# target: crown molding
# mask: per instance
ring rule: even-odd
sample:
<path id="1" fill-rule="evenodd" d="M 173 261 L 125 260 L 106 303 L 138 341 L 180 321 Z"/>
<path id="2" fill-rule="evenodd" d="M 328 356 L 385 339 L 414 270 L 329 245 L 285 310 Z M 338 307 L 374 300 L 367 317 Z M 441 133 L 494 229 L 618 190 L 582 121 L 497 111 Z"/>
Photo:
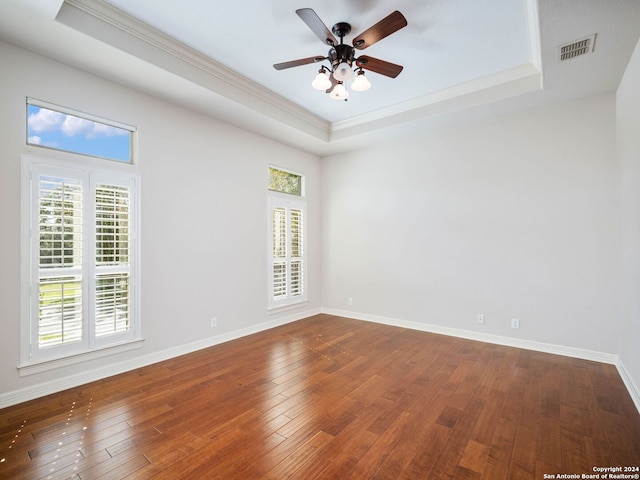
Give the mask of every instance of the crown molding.
<path id="1" fill-rule="evenodd" d="M 116 47 L 141 59 L 180 76 L 187 80 L 200 85 L 228 98 L 323 140 L 328 141 L 331 126 L 329 122 L 228 68 L 194 49 L 182 43 L 101 0 L 64 0 L 55 20 Z"/>
<path id="2" fill-rule="evenodd" d="M 540 90 L 541 86 L 541 72 L 532 64 L 525 64 L 504 71 L 466 82 L 375 111 L 346 120 L 332 124 L 332 140 L 359 133 L 363 126 L 369 128 L 380 128 L 406 121 L 414 120 L 418 117 L 423 117 L 442 114 L 487 103 L 530 92 Z"/>
<path id="3" fill-rule="evenodd" d="M 538 4 L 538 0 L 527 0 L 527 13 L 529 37 L 529 46 L 531 54 L 531 62 L 542 74 L 542 64 L 543 66 L 542 58 L 541 45 L 540 22 Z"/>

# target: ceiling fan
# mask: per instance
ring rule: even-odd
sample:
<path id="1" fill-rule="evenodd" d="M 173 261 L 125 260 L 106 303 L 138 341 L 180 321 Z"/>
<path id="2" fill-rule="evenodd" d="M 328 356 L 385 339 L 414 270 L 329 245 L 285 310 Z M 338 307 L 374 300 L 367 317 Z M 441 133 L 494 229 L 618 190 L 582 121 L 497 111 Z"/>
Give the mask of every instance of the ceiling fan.
<path id="1" fill-rule="evenodd" d="M 330 46 L 327 56 L 316 56 L 280 63 L 273 65 L 276 70 L 281 70 L 308 64 L 329 61 L 330 67 L 322 66 L 312 84 L 315 89 L 327 91 L 331 97 L 336 99 L 347 100 L 348 94 L 344 84 L 356 74 L 351 86 L 352 90 L 361 91 L 368 90 L 371 85 L 364 75 L 364 69 L 392 78 L 396 78 L 404 68 L 402 66 L 365 55 L 355 56 L 356 50 L 363 50 L 384 38 L 394 33 L 407 25 L 407 21 L 400 11 L 395 11 L 353 39 L 352 45 L 344 44 L 343 38 L 351 32 L 351 25 L 345 22 L 336 23 L 330 31 L 312 8 L 304 8 L 296 10 L 297 14 L 322 42 Z M 355 62 L 356 70 L 352 70 Z M 339 37 L 339 43 L 335 36 Z"/>

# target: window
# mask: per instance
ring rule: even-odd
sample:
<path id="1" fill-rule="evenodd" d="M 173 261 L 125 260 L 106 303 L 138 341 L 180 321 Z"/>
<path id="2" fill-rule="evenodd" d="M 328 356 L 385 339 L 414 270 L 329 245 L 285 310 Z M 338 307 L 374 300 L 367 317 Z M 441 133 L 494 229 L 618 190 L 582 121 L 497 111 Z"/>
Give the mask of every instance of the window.
<path id="1" fill-rule="evenodd" d="M 23 232 L 28 249 L 23 256 L 24 269 L 23 364 L 78 354 L 132 341 L 140 337 L 137 309 L 137 182 L 135 175 L 106 171 L 84 165 L 23 156 L 24 215 Z"/>
<path id="2" fill-rule="evenodd" d="M 302 196 L 303 178 L 301 175 L 271 167 L 269 169 L 269 190 L 272 191 L 295 195 Z"/>
<path id="3" fill-rule="evenodd" d="M 31 98 L 27 98 L 27 145 L 42 147 L 108 159 L 126 163 L 133 163 L 134 139 L 135 127 L 103 119 Z"/>
<path id="4" fill-rule="evenodd" d="M 303 177 L 297 174 L 269 167 L 269 218 L 270 246 L 269 255 L 270 259 L 269 280 L 269 308 L 275 308 L 307 301 L 306 282 L 306 246 L 305 242 L 306 202 L 302 196 L 303 190 Z"/>

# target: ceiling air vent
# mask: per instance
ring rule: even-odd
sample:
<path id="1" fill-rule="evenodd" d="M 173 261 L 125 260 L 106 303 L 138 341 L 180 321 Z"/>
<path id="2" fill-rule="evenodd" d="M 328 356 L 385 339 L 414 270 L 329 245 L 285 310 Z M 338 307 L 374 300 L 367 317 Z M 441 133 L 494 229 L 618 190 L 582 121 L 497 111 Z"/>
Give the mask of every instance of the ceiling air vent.
<path id="1" fill-rule="evenodd" d="M 558 60 L 563 61 L 568 60 L 585 54 L 593 52 L 595 42 L 596 34 L 575 41 L 569 44 L 563 45 L 558 47 Z"/>

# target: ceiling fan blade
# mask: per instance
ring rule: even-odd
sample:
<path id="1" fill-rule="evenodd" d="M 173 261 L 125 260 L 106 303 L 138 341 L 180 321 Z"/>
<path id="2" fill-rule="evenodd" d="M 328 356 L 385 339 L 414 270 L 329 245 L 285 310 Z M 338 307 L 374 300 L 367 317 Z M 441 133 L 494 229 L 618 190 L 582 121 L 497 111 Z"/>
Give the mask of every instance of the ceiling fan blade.
<path id="1" fill-rule="evenodd" d="M 399 30 L 407 25 L 407 20 L 399 11 L 395 11 L 362 33 L 353 40 L 353 46 L 357 49 L 362 50 Z"/>
<path id="2" fill-rule="evenodd" d="M 316 35 L 322 42 L 328 45 L 333 46 L 338 44 L 338 42 L 332 33 L 322 21 L 313 9 L 309 8 L 302 8 L 295 11 L 298 15 L 305 23 Z"/>
<path id="3" fill-rule="evenodd" d="M 299 66 L 314 63 L 320 62 L 326 59 L 326 57 L 315 56 L 296 60 L 275 64 L 272 66 L 277 70 L 281 70 Z"/>
<path id="4" fill-rule="evenodd" d="M 364 55 L 357 58 L 356 61 L 357 66 L 362 67 L 362 68 L 388 77 L 395 78 L 400 74 L 403 69 L 403 66 L 395 64 Z"/>

